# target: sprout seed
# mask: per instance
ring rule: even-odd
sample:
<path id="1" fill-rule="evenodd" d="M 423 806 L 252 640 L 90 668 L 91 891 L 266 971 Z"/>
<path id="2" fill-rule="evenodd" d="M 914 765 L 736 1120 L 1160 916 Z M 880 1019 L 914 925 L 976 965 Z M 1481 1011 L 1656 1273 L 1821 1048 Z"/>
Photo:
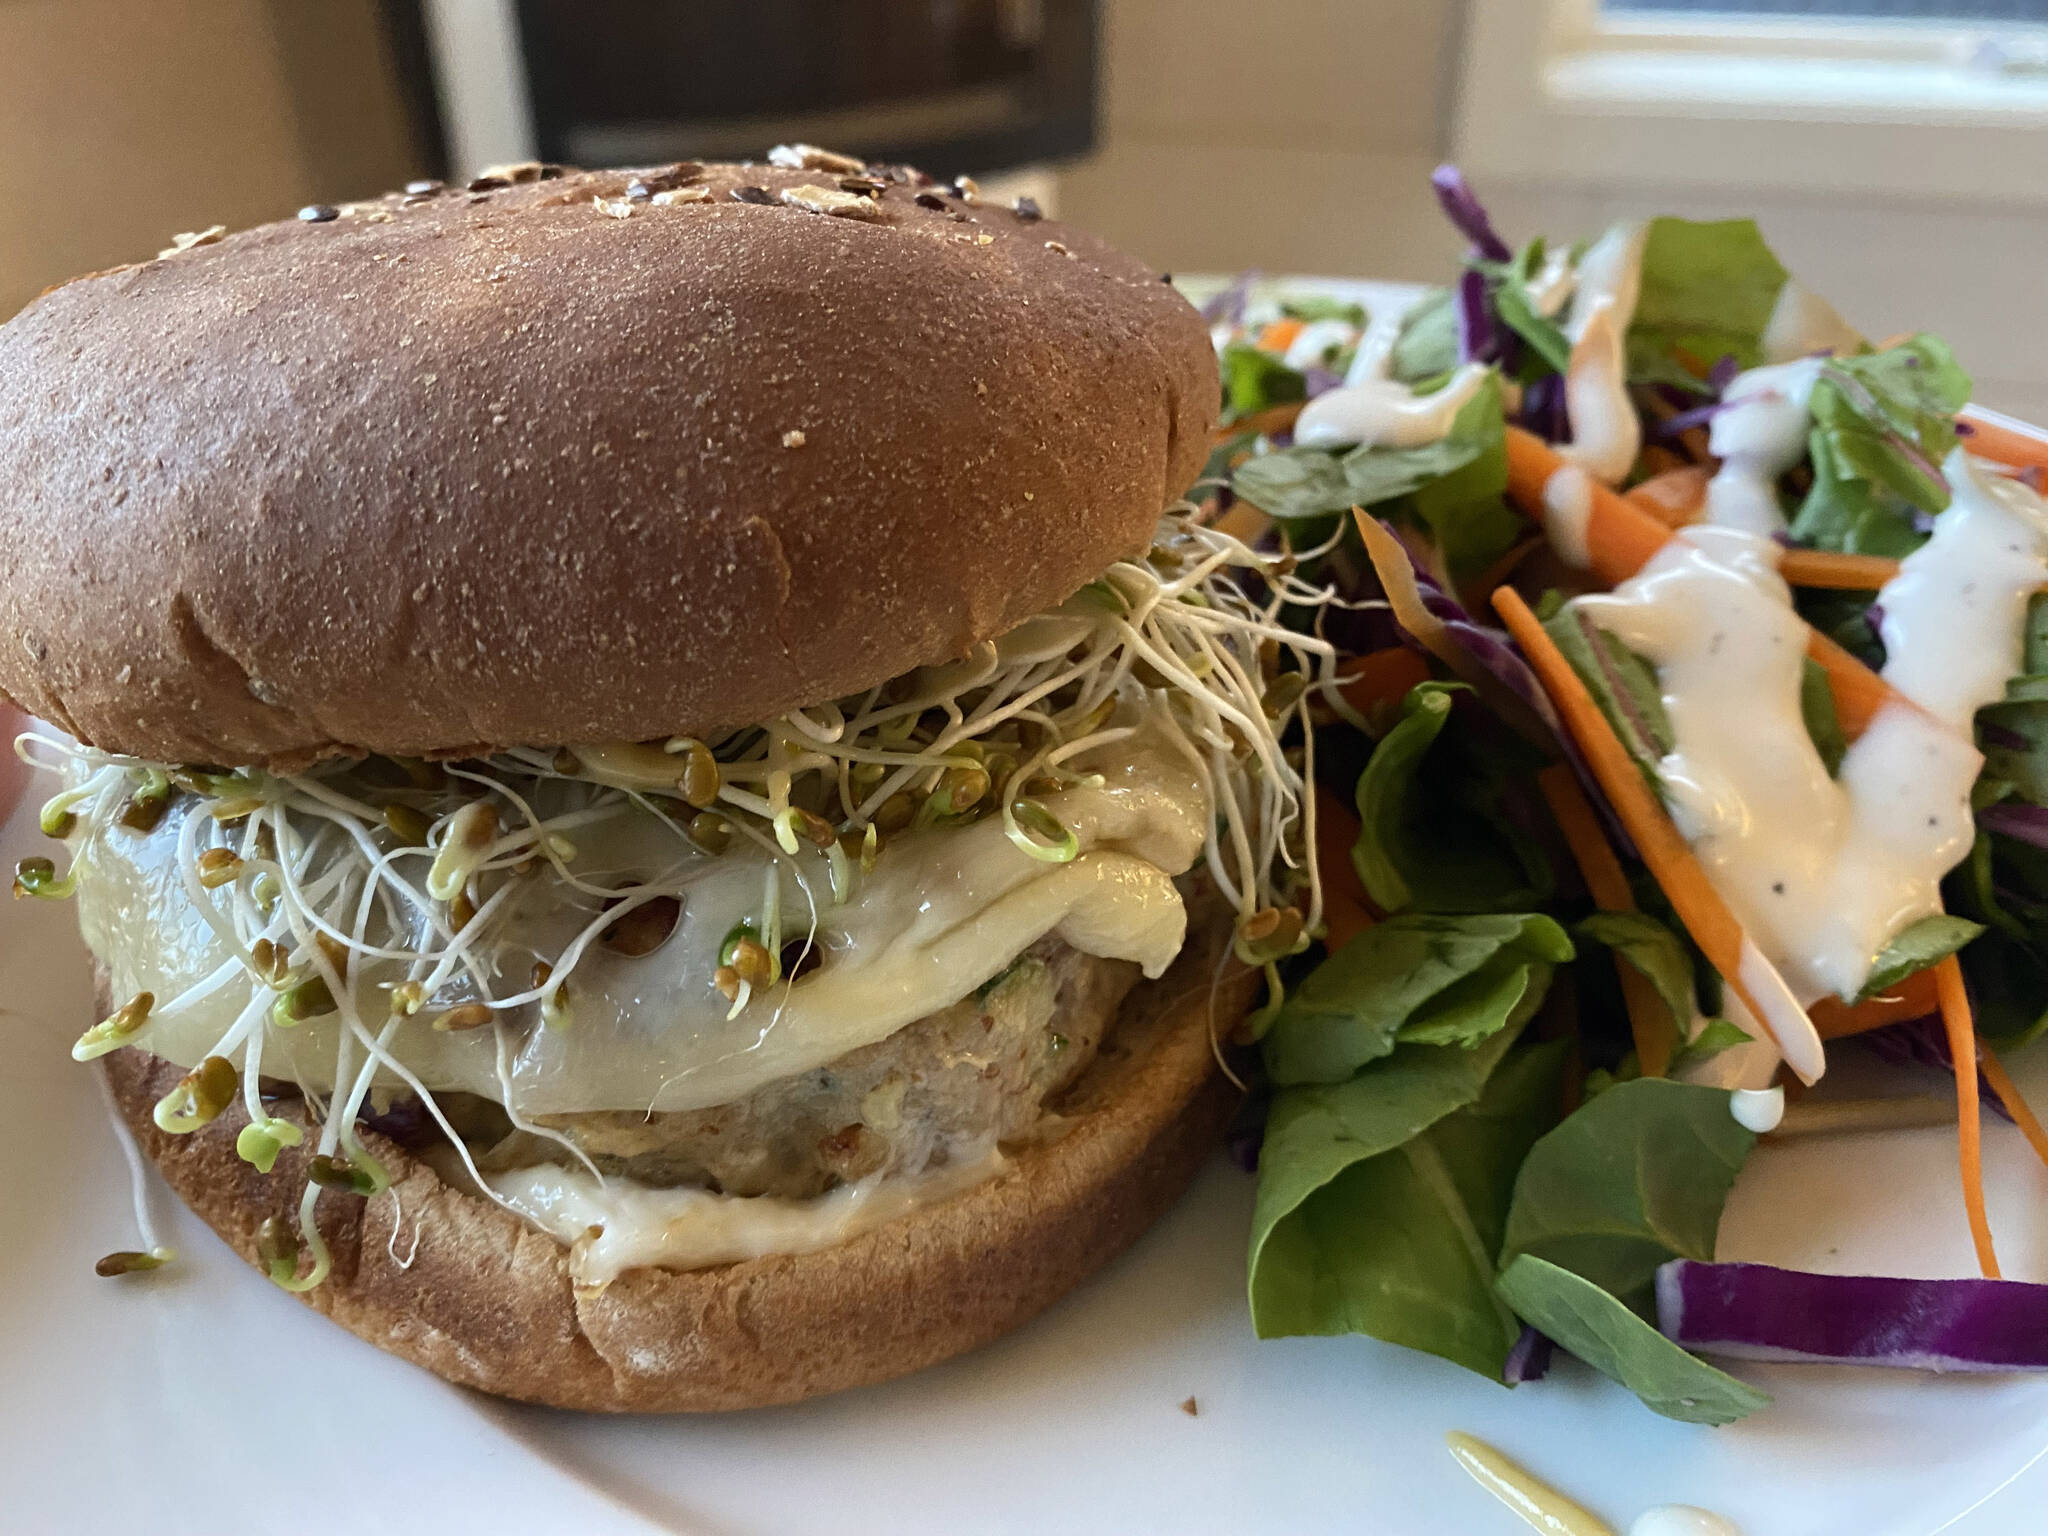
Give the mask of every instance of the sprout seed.
<path id="1" fill-rule="evenodd" d="M 214 1120 L 232 1101 L 239 1087 L 239 1075 L 231 1062 L 221 1056 L 208 1056 L 157 1103 L 153 1112 L 154 1121 L 161 1130 L 172 1135 L 189 1134 Z"/>
<path id="2" fill-rule="evenodd" d="M 82 1034 L 72 1048 L 73 1059 L 82 1062 L 93 1060 L 127 1044 L 146 1024 L 154 1004 L 154 995 L 145 991 L 139 993 L 105 1019 Z"/>
<path id="3" fill-rule="evenodd" d="M 478 1003 L 467 1003 L 445 1011 L 434 1019 L 431 1026 L 434 1030 L 442 1032 L 462 1032 L 482 1027 L 492 1022 L 495 1013 L 488 1007 Z"/>

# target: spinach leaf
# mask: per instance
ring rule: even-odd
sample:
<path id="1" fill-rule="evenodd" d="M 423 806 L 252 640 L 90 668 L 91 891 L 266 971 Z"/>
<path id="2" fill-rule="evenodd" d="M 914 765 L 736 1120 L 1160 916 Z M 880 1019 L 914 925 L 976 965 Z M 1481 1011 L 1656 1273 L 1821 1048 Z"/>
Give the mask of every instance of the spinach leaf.
<path id="1" fill-rule="evenodd" d="M 1553 890 L 1553 873 L 1539 843 L 1499 812 L 1508 777 L 1518 768 L 1513 748 L 1469 744 L 1466 729 L 1454 723 L 1453 699 L 1468 686 L 1431 681 L 1416 685 L 1404 700 L 1399 719 L 1375 748 L 1355 789 L 1362 828 L 1352 858 L 1371 899 L 1384 911 L 1505 911 L 1541 906 Z"/>
<path id="2" fill-rule="evenodd" d="M 1226 344 L 1218 361 L 1224 388 L 1225 422 L 1250 415 L 1276 405 L 1303 400 L 1307 394 L 1305 376 L 1286 365 L 1280 357 L 1243 342 Z"/>
<path id="3" fill-rule="evenodd" d="M 1943 340 L 1923 332 L 1883 351 L 1829 360 L 1814 387 L 1809 407 L 1817 436 L 1826 438 L 1840 472 L 1884 488 L 1901 500 L 1931 513 L 1947 507 L 1949 490 L 1939 476 L 1939 466 L 1956 444 L 1955 415 L 1969 400 L 1973 384 Z"/>
<path id="4" fill-rule="evenodd" d="M 1442 1356 L 1497 1380 L 1519 1327 L 1492 1291 L 1494 1264 L 1515 1171 L 1530 1145 L 1556 1119 L 1565 1041 L 1506 1052 L 1507 1034 L 1474 1051 L 1410 1045 L 1341 1087 L 1284 1089 L 1276 1098 L 1262 1154 L 1247 1287 L 1258 1336 L 1358 1332 Z"/>
<path id="5" fill-rule="evenodd" d="M 1328 295 L 1302 295 L 1281 301 L 1280 311 L 1283 316 L 1308 323 L 1334 319 L 1342 321 L 1360 329 L 1367 327 L 1369 316 L 1364 304 L 1353 301 L 1344 301 Z"/>
<path id="6" fill-rule="evenodd" d="M 1729 1049 L 1750 1043 L 1753 1038 L 1738 1025 L 1726 1018 L 1705 1019 L 1691 1038 L 1682 1042 L 1674 1056 L 1672 1067 L 1674 1073 L 1682 1067 L 1703 1062 Z"/>
<path id="7" fill-rule="evenodd" d="M 1334 517 L 1348 512 L 1356 500 L 1339 455 L 1325 449 L 1295 446 L 1257 454 L 1238 467 L 1230 479 L 1236 494 L 1278 520 L 1291 521 Z"/>
<path id="8" fill-rule="evenodd" d="M 1642 912 L 1595 912 L 1574 926 L 1573 934 L 1609 948 L 1650 980 L 1681 1033 L 1693 1016 L 1695 993 L 1693 960 L 1684 942 L 1664 924 Z"/>
<path id="9" fill-rule="evenodd" d="M 1452 290 L 1444 288 L 1432 290 L 1405 313 L 1399 335 L 1390 355 L 1390 375 L 1397 380 L 1414 385 L 1451 372 L 1459 362 L 1456 310 Z"/>
<path id="10" fill-rule="evenodd" d="M 1984 922 L 1986 930 L 1961 950 L 1959 957 L 1970 991 L 1979 1032 L 2002 1050 L 2016 1049 L 2048 1031 L 2048 913 L 2048 871 L 2042 851 L 2009 838 L 1979 832 L 1969 858 L 1949 875 L 1942 888 L 1949 910 Z"/>
<path id="11" fill-rule="evenodd" d="M 1335 951 L 1288 996 L 1265 1039 L 1264 1054 L 1270 1077 L 1279 1085 L 1340 1082 L 1367 1063 L 1391 1054 L 1401 1040 L 1472 1046 L 1523 1021 L 1540 1000 L 1552 966 L 1571 958 L 1573 950 L 1566 933 L 1550 918 L 1533 914 L 1456 917 L 1398 916 L 1368 928 Z"/>
<path id="12" fill-rule="evenodd" d="M 1490 374 L 1454 419 L 1445 442 L 1456 444 L 1470 455 L 1454 469 L 1417 483 L 1406 499 L 1386 509 L 1390 515 L 1408 518 L 1428 528 L 1454 576 L 1477 571 L 1494 563 L 1527 534 L 1527 522 L 1504 500 L 1508 477 L 1502 386 L 1498 374 Z M 1353 461 L 1346 466 L 1357 485 L 1367 466 Z M 1370 458 L 1421 451 L 1370 449 Z M 1354 449 L 1354 459 L 1366 451 Z"/>
<path id="13" fill-rule="evenodd" d="M 1803 660 L 1800 701 L 1802 715 L 1809 735 L 1830 776 L 1836 776 L 1847 749 L 1847 743 L 1826 671 L 1809 655 Z"/>
<path id="14" fill-rule="evenodd" d="M 1875 591 L 1842 591 L 1813 588 L 1795 592 L 1795 606 L 1805 622 L 1842 646 L 1875 671 L 1882 670 L 1886 657 L 1882 641 L 1869 617 L 1871 607 L 1878 597 Z"/>
<path id="15" fill-rule="evenodd" d="M 1730 1114 L 1728 1091 L 1648 1077 L 1619 1084 L 1589 1101 L 1537 1144 L 1520 1170 L 1503 1250 L 1504 1262 L 1526 1252 L 1563 1266 L 1644 1311 L 1649 1306 L 1655 1268 L 1673 1256 L 1711 1260 L 1720 1216 L 1729 1188 L 1757 1138 Z"/>
<path id="16" fill-rule="evenodd" d="M 1497 277 L 1490 290 L 1491 302 L 1501 321 L 1519 336 L 1550 372 L 1563 373 L 1569 370 L 1571 344 L 1558 323 L 1538 313 L 1529 298 L 1524 285 L 1543 262 L 1539 242 L 1533 242 L 1519 258 Z M 1534 265 L 1527 260 L 1533 251 Z"/>
<path id="17" fill-rule="evenodd" d="M 1567 603 L 1544 627 L 1580 676 L 1651 787 L 1661 793 L 1658 763 L 1676 745 L 1654 666 L 1600 626 L 1582 604 Z"/>
<path id="18" fill-rule="evenodd" d="M 1704 1362 L 1664 1336 L 1624 1304 L 1588 1280 L 1532 1255 L 1513 1258 L 1501 1275 L 1496 1290 L 1516 1314 L 1577 1357 L 1638 1395 L 1655 1413 L 1685 1422 L 1719 1425 L 1731 1423 L 1770 1404 L 1771 1396 Z"/>
<path id="19" fill-rule="evenodd" d="M 1762 361 L 1761 339 L 1788 275 L 1751 220 L 1699 222 L 1659 217 L 1649 225 L 1642 260 L 1640 293 L 1627 339 L 1630 378 L 1697 384 L 1697 375 L 1725 356 L 1734 356 L 1739 367 L 1750 368 Z"/>
<path id="20" fill-rule="evenodd" d="M 1860 1002 L 1881 994 L 1909 976 L 1928 968 L 1971 942 L 1985 931 L 1984 925 L 1959 916 L 1937 913 L 1916 921 L 1893 937 L 1876 958 L 1865 984 L 1853 1002 Z"/>
<path id="21" fill-rule="evenodd" d="M 1808 437 L 1812 484 L 1790 523 L 1789 532 L 1797 543 L 1820 549 L 1901 558 L 1917 549 L 1925 537 L 1914 529 L 1913 506 L 1886 489 L 1856 476 L 1843 464 L 1833 439 L 1817 430 Z"/>
<path id="22" fill-rule="evenodd" d="M 1295 446 L 1258 455 L 1239 467 L 1232 480 L 1236 493 L 1276 518 L 1299 521 L 1342 515 L 1357 505 L 1382 516 L 1415 522 L 1430 530 L 1452 571 L 1462 572 L 1492 564 L 1526 533 L 1526 524 L 1504 501 L 1507 473 L 1501 388 L 1498 376 L 1490 376 L 1457 413 L 1444 439 L 1408 448 L 1363 445 L 1343 450 Z"/>

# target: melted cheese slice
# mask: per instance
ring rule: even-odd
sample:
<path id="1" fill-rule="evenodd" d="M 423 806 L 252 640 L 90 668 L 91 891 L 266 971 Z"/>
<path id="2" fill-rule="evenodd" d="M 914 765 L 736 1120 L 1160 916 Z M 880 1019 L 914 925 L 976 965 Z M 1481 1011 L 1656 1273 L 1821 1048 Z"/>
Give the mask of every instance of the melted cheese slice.
<path id="1" fill-rule="evenodd" d="M 1006 1160 L 992 1145 L 959 1149 L 951 1160 L 915 1174 L 877 1174 L 809 1199 L 739 1198 L 686 1187 L 656 1189 L 615 1177 L 601 1182 L 582 1170 L 546 1165 L 488 1176 L 498 1201 L 570 1249 L 570 1276 L 580 1287 L 603 1288 L 629 1268 L 690 1270 L 784 1253 L 814 1252 L 972 1188 L 998 1173 Z M 444 1159 L 447 1177 L 460 1179 L 459 1164 Z"/>
<path id="2" fill-rule="evenodd" d="M 570 977 L 572 1021 L 568 1029 L 541 1028 L 535 1008 L 511 1010 L 503 1028 L 435 1033 L 424 1014 L 397 1030 L 390 1049 L 433 1090 L 470 1090 L 534 1115 L 603 1110 L 686 1110 L 720 1104 L 817 1067 L 969 994 L 1042 936 L 1055 935 L 1084 953 L 1134 961 L 1156 977 L 1182 948 L 1187 917 L 1171 878 L 1189 868 L 1202 849 L 1209 812 L 1200 784 L 1181 761 L 1138 741 L 1122 763 L 1093 765 L 1104 781 L 1046 796 L 1046 803 L 1079 837 L 1082 854 L 1064 866 L 1032 859 L 1008 840 L 998 819 L 907 835 L 891 843 L 846 905 L 831 908 L 823 855 L 800 854 L 810 895 L 784 862 L 781 895 L 784 937 L 802 937 L 815 917 L 824 962 L 797 983 L 776 986 L 733 1019 L 711 981 L 721 943 L 737 921 L 758 916 L 769 868 L 766 855 L 742 843 L 693 872 L 676 930 L 654 954 L 629 959 L 593 945 Z M 180 811 L 145 836 L 114 829 L 98 848 L 77 897 L 87 945 L 110 969 L 117 998 L 152 991 L 161 1006 L 218 972 L 223 980 L 209 993 L 153 1021 L 138 1045 L 189 1067 L 213 1049 L 251 1000 L 252 985 L 193 906 L 174 869 Z M 549 880 L 534 880 L 497 953 L 499 996 L 522 990 L 534 957 L 552 960 L 596 914 L 595 905 Z M 611 881 L 648 876 L 677 857 L 673 834 L 630 811 L 575 829 L 578 872 Z M 268 1033 L 263 1070 L 325 1093 L 333 1087 L 340 1021 L 333 1015 Z M 385 984 L 403 974 L 387 965 L 358 987 L 357 1008 L 373 1030 L 388 1018 Z M 437 1010 L 472 996 L 463 982 L 435 994 Z M 423 854 L 404 871 L 417 883 L 426 873 Z"/>

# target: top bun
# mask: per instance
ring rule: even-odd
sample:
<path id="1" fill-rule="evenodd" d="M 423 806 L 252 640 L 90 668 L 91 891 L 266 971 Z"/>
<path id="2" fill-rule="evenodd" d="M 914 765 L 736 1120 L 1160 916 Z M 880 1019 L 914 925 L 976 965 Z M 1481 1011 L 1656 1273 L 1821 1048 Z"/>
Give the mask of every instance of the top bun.
<path id="1" fill-rule="evenodd" d="M 0 691 L 97 747 L 167 761 L 291 768 L 334 753 L 446 754 L 501 746 L 715 734 L 954 657 L 1062 598 L 1147 541 L 1159 512 L 1199 472 L 1218 399 L 1205 325 L 1161 276 L 1082 232 L 876 167 L 874 203 L 857 203 L 839 184 L 852 163 L 810 151 L 808 168 L 689 164 L 637 172 L 511 167 L 462 187 L 386 197 L 225 236 L 211 230 L 157 259 L 51 290 L 0 331 Z"/>

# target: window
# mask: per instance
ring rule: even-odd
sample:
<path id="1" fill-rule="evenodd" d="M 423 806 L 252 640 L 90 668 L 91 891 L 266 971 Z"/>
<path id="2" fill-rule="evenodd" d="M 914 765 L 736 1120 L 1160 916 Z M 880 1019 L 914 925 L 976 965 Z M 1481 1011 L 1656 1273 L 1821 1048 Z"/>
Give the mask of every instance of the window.
<path id="1" fill-rule="evenodd" d="M 2048 23 L 2048 0 L 1603 0 L 1603 10 L 1621 13 L 1704 13 L 1783 17 L 1833 17 L 1894 21 L 1972 21 L 2022 23 Z"/>
<path id="2" fill-rule="evenodd" d="M 1456 134 L 1458 158 L 1480 174 L 1555 184 L 1741 186 L 1837 195 L 1893 196 L 2020 205 L 2048 205 L 2048 0 L 1473 0 Z"/>

